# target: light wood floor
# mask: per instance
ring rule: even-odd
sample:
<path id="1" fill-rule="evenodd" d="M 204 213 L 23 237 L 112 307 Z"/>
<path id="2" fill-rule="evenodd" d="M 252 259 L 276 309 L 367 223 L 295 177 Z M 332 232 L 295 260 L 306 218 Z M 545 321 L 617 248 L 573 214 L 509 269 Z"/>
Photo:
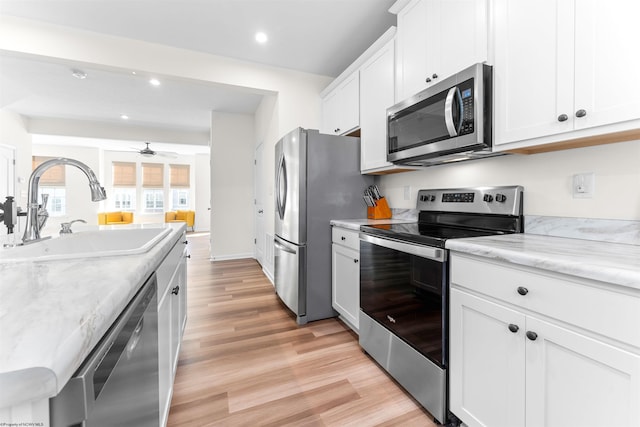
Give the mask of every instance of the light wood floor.
<path id="1" fill-rule="evenodd" d="M 253 259 L 209 262 L 208 235 L 188 235 L 191 258 L 188 264 L 188 320 L 180 355 L 168 425 L 175 426 L 435 426 L 431 417 L 367 356 L 361 351 L 355 334 L 337 319 L 321 320 L 299 327 L 280 303 L 269 280 L 265 277 L 258 263 Z"/>

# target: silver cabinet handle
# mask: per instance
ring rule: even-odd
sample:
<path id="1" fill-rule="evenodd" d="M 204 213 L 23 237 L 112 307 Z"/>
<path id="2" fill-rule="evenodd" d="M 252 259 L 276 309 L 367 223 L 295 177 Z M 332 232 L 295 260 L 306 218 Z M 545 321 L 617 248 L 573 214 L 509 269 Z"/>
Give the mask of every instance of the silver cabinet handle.
<path id="1" fill-rule="evenodd" d="M 587 115 L 587 114 L 586 110 L 582 109 L 580 109 L 575 113 L 576 117 L 581 118 Z"/>
<path id="2" fill-rule="evenodd" d="M 566 114 L 563 114 L 559 115 L 557 119 L 559 122 L 563 122 L 568 120 L 568 115 Z"/>

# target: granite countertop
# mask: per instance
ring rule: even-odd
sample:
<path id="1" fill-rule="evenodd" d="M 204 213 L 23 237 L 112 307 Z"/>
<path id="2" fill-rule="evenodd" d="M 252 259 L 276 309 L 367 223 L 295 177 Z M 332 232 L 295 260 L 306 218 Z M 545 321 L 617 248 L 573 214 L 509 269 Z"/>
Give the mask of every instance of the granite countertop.
<path id="1" fill-rule="evenodd" d="M 160 224 L 156 226 L 171 228 L 171 232 L 147 252 L 135 255 L 51 261 L 30 261 L 7 264 L 0 264 L 0 350 L 0 408 L 7 407 L 27 401 L 45 399 L 57 395 L 132 298 L 151 272 L 156 269 L 182 234 L 185 224 Z M 149 226 L 133 225 L 124 227 L 136 228 Z"/>
<path id="2" fill-rule="evenodd" d="M 376 220 L 366 219 L 355 219 L 333 220 L 329 221 L 331 226 L 336 226 L 357 231 L 359 231 L 361 225 L 391 224 L 398 223 L 412 223 L 417 221 L 414 219 L 395 219 L 380 219 Z"/>
<path id="3" fill-rule="evenodd" d="M 640 246 L 636 245 L 529 234 L 525 233 L 460 239 L 451 239 L 446 242 L 446 248 L 454 251 L 558 273 L 634 288 L 640 290 Z"/>

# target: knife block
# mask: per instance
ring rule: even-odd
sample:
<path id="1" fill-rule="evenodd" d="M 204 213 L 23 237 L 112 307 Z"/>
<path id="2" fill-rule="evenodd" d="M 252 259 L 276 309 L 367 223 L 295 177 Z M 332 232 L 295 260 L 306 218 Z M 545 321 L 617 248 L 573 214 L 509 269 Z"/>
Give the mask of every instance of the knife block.
<path id="1" fill-rule="evenodd" d="M 391 211 L 385 198 L 383 197 L 376 201 L 377 203 L 375 207 L 367 207 L 367 219 L 391 219 L 392 215 Z"/>

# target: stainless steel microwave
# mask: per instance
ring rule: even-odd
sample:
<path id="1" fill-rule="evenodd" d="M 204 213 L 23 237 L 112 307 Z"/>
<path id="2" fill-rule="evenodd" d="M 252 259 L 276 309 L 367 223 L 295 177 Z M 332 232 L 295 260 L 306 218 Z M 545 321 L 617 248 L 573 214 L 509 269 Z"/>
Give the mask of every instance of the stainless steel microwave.
<path id="1" fill-rule="evenodd" d="M 425 166 L 452 161 L 495 155 L 500 153 L 491 153 L 492 141 L 492 67 L 485 64 L 476 64 L 438 83 L 395 105 L 387 110 L 387 160 L 397 164 L 415 166 Z"/>

